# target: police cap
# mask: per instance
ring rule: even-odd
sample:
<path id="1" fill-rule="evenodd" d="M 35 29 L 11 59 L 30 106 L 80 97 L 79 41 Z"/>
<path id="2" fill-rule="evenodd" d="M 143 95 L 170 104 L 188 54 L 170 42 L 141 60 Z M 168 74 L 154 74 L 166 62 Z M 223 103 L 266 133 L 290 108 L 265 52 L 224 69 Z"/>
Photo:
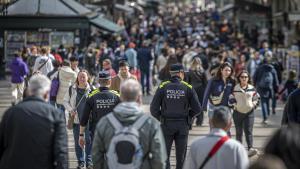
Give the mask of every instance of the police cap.
<path id="1" fill-rule="evenodd" d="M 177 64 L 172 64 L 170 67 L 170 72 L 173 73 L 183 72 L 184 70 L 183 66 L 181 65 L 183 64 L 175 63 Z"/>
<path id="2" fill-rule="evenodd" d="M 99 74 L 99 79 L 111 79 L 110 73 L 107 71 L 100 71 Z"/>

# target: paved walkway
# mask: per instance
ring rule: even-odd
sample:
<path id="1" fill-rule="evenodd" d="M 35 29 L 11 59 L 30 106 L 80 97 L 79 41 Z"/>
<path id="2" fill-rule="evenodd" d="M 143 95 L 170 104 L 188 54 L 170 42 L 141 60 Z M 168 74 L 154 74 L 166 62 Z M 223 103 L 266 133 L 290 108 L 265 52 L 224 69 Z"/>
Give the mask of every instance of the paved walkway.
<path id="1" fill-rule="evenodd" d="M 280 127 L 281 118 L 283 109 L 283 104 L 279 102 L 277 110 L 276 108 L 277 114 L 275 115 L 271 115 L 269 119 L 269 125 L 262 125 L 261 110 L 259 107 L 255 112 L 254 137 L 254 147 L 260 150 L 262 150 L 264 146 L 270 137 L 276 129 Z M 11 91 L 9 81 L 0 81 L 0 120 L 5 110 L 11 105 Z M 189 144 L 190 145 L 192 141 L 199 137 L 203 136 L 207 134 L 209 130 L 208 119 L 206 114 L 204 124 L 202 127 L 196 127 L 194 126 L 189 135 Z M 70 168 L 72 169 L 76 168 L 77 163 L 75 155 L 74 143 L 72 133 L 71 131 L 68 131 L 68 138 Z M 144 98 L 144 103 L 143 108 L 146 113 L 149 113 L 149 104 L 152 99 L 151 95 Z M 174 167 L 175 163 L 175 157 L 173 149 L 171 156 L 171 163 Z M 234 139 L 235 137 L 235 129 L 233 127 L 231 130 Z M 252 157 L 251 161 L 256 159 L 258 157 Z M 189 150 L 189 145 L 188 149 Z"/>

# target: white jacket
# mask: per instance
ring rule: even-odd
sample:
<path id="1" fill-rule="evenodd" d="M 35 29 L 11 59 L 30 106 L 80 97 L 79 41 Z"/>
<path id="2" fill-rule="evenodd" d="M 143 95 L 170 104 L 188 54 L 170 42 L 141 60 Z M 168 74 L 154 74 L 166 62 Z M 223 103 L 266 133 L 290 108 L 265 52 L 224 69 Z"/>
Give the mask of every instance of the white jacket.
<path id="1" fill-rule="evenodd" d="M 235 98 L 236 102 L 237 103 L 233 104 L 235 110 L 241 113 L 247 113 L 254 109 L 258 106 L 260 98 L 260 97 L 253 85 L 248 84 L 247 88 L 245 90 L 241 88 L 240 84 L 237 84 L 234 88 L 233 93 L 234 94 L 229 97 L 229 101 L 233 96 Z"/>
<path id="2" fill-rule="evenodd" d="M 77 76 L 77 75 L 71 68 L 67 66 L 63 66 L 59 71 L 59 87 L 57 96 L 56 101 L 57 104 L 63 104 L 64 100 L 64 97 L 70 86 L 74 84 L 76 80 Z"/>
<path id="3" fill-rule="evenodd" d="M 47 74 L 53 70 L 53 67 L 51 58 L 48 58 L 50 57 L 43 55 L 45 56 L 40 56 L 37 58 L 33 67 L 33 72 L 37 72 L 38 71 L 42 73 L 43 75 L 47 76 Z"/>
<path id="4" fill-rule="evenodd" d="M 64 99 L 63 104 L 65 108 L 68 112 L 69 113 L 70 113 L 74 110 L 75 110 L 77 105 L 76 105 L 77 89 L 77 85 L 75 84 L 71 86 L 71 96 L 69 90 L 69 88 L 64 97 Z M 75 116 L 74 122 L 75 124 L 79 124 L 79 118 L 77 113 Z M 89 85 L 87 87 L 86 94 L 90 93 L 91 89 Z"/>

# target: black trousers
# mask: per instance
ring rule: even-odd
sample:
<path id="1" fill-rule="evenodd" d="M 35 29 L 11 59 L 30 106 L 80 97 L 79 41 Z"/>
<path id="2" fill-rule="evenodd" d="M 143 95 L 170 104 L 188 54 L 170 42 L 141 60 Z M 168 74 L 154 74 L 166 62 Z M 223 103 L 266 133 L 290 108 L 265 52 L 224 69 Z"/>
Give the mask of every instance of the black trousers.
<path id="1" fill-rule="evenodd" d="M 188 136 L 189 132 L 189 127 L 187 121 L 188 120 L 165 120 L 163 124 L 161 125 L 165 140 L 167 151 L 168 158 L 167 159 L 167 169 L 170 169 L 170 154 L 172 146 L 173 141 L 175 141 L 176 155 L 176 169 L 182 169 L 185 158 L 186 153 Z"/>
<path id="2" fill-rule="evenodd" d="M 248 148 L 249 149 L 253 147 L 253 134 L 254 116 L 254 111 L 251 111 L 247 113 L 242 113 L 235 111 L 234 110 L 233 117 L 233 118 L 236 130 L 236 139 L 242 143 L 243 131 L 244 131 Z"/>

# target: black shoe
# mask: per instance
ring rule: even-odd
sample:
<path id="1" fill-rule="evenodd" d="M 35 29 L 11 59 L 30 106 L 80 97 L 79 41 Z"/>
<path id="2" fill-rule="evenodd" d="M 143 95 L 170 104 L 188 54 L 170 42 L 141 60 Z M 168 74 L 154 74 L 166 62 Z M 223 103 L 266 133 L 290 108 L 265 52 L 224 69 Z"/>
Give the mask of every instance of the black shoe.
<path id="1" fill-rule="evenodd" d="M 78 169 L 84 169 L 85 168 L 85 164 L 84 163 L 80 163 L 77 168 Z"/>
<path id="2" fill-rule="evenodd" d="M 272 112 L 273 115 L 277 114 L 276 113 L 275 109 L 273 109 Z"/>
<path id="3" fill-rule="evenodd" d="M 86 169 L 93 169 L 93 165 L 88 165 L 87 164 Z"/>
<path id="4" fill-rule="evenodd" d="M 196 121 L 196 126 L 202 126 L 202 123 L 197 123 Z"/>

